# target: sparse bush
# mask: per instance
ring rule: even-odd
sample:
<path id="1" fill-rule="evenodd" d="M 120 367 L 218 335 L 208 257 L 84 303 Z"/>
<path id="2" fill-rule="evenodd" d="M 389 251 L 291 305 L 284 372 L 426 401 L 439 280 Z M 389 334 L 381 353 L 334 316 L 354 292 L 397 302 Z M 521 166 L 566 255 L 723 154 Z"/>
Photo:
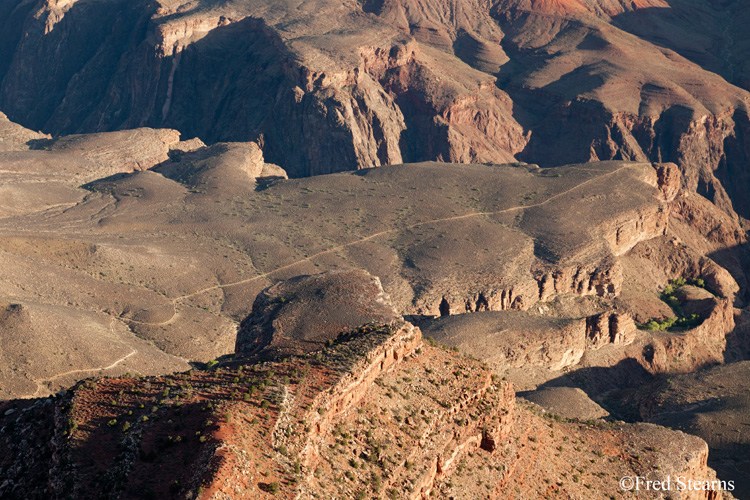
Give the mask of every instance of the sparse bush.
<path id="1" fill-rule="evenodd" d="M 376 492 L 376 493 L 380 491 L 382 487 L 382 480 L 380 476 L 380 475 L 373 473 L 371 478 L 370 485 L 374 492 Z"/>

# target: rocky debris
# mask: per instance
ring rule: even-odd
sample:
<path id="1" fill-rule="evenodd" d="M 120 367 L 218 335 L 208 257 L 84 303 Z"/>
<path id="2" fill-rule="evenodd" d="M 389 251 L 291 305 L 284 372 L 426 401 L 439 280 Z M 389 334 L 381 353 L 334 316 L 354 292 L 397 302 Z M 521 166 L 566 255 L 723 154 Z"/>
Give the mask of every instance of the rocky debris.
<path id="1" fill-rule="evenodd" d="M 273 285 L 259 294 L 254 303 L 252 313 L 241 323 L 235 349 L 235 356 L 239 358 L 251 356 L 282 358 L 293 354 L 297 355 L 315 351 L 355 328 L 365 324 L 393 324 L 401 319 L 386 295 L 378 278 L 362 270 L 350 269 L 294 278 Z"/>

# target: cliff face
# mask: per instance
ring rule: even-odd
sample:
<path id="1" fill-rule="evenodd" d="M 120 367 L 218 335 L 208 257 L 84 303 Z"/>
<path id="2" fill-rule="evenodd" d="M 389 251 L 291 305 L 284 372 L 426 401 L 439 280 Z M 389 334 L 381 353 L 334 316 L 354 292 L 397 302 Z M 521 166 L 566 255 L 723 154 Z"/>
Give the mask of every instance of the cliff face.
<path id="1" fill-rule="evenodd" d="M 175 128 L 188 138 L 197 136 L 207 142 L 256 140 L 268 161 L 282 165 L 294 177 L 423 160 L 496 163 L 518 159 L 549 166 L 575 162 L 617 159 L 676 163 L 683 173 L 684 188 L 703 195 L 732 216 L 750 210 L 742 194 L 749 184 L 745 138 L 748 134 L 747 93 L 711 72 L 711 63 L 686 59 L 701 51 L 679 46 L 679 30 L 699 29 L 687 20 L 684 27 L 668 17 L 665 35 L 676 51 L 656 46 L 627 32 L 650 12 L 659 20 L 666 9 L 664 2 L 524 2 L 514 1 L 416 2 L 400 0 L 341 4 L 327 0 L 302 8 L 292 1 L 209 4 L 197 10 L 188 4 L 108 1 L 45 2 L 16 5 L 9 0 L 2 3 L 3 34 L 0 38 L 0 109 L 24 125 L 56 135 L 146 126 Z M 699 2 L 682 2 L 678 8 L 688 20 L 693 12 L 718 21 L 719 11 Z M 708 54 L 727 41 L 714 42 L 698 37 Z M 732 28 L 726 37 L 740 37 Z M 746 9 L 733 9 L 742 17 Z"/>
<path id="2" fill-rule="evenodd" d="M 216 368 L 161 377 L 90 379 L 55 397 L 34 401 L 11 401 L 0 406 L 0 439 L 5 453 L 0 456 L 0 495 L 30 499 L 104 496 L 110 498 L 272 498 L 361 497 L 421 499 L 476 498 L 477 488 L 485 498 L 498 499 L 546 489 L 552 497 L 607 496 L 618 487 L 611 477 L 634 476 L 651 469 L 661 475 L 686 475 L 696 481 L 712 481 L 716 474 L 706 466 L 707 448 L 702 440 L 652 425 L 590 424 L 564 420 L 527 403 L 518 403 L 511 384 L 503 381 L 476 360 L 422 341 L 420 330 L 404 322 L 388 326 L 370 323 L 344 332 L 321 349 L 276 362 L 248 363 L 244 353 Z M 282 317 L 299 313 L 291 301 L 280 305 Z M 568 476 L 572 462 L 581 464 L 569 483 L 549 479 Z M 358 294 L 358 305 L 366 308 L 376 294 Z M 684 498 L 721 500 L 721 491 Z M 334 303 L 337 276 L 325 275 L 317 280 L 332 280 Z M 650 498 L 650 493 L 635 491 L 633 498 Z M 312 318 L 312 330 L 325 322 Z"/>
<path id="3" fill-rule="evenodd" d="M 119 129 L 147 125 L 177 128 L 187 137 L 198 136 L 207 142 L 258 140 L 268 158 L 300 176 L 427 159 L 470 162 L 510 160 L 526 143 L 522 129 L 512 117 L 510 98 L 494 86 L 491 78 L 469 67 L 452 68 L 444 53 L 416 43 L 362 12 L 321 2 L 319 16 L 328 11 L 344 30 L 359 26 L 358 33 L 339 35 L 325 49 L 334 53 L 324 56 L 314 39 L 322 34 L 320 22 L 281 31 L 280 6 L 264 2 L 242 6 L 214 6 L 202 13 L 148 3 L 109 2 L 101 5 L 75 1 L 66 5 L 37 4 L 24 22 L 24 30 L 10 29 L 3 42 L 9 47 L 0 66 L 0 108 L 32 128 L 48 130 L 55 134 Z M 45 77 L 34 79 L 33 74 L 45 67 Z M 442 74 L 446 81 L 435 87 Z M 363 41 L 375 37 L 375 45 Z M 109 33 L 103 26 L 115 26 Z"/>

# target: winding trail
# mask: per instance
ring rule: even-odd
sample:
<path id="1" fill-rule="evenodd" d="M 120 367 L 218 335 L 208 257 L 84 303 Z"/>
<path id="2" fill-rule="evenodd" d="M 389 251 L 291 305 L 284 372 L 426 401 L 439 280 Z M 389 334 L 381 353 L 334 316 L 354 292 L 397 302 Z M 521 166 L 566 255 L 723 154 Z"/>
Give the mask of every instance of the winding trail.
<path id="1" fill-rule="evenodd" d="M 33 380 L 37 385 L 37 391 L 30 397 L 36 398 L 42 390 L 44 384 L 66 376 L 82 373 L 100 372 L 114 368 L 125 361 L 129 358 L 138 353 L 137 349 L 118 340 L 121 345 L 131 348 L 131 352 L 115 361 L 111 364 L 105 367 L 99 367 L 88 369 L 79 369 L 57 374 L 49 378 Z M 109 327 L 112 334 L 115 334 L 113 325 L 117 319 L 112 317 Z"/>
<path id="2" fill-rule="evenodd" d="M 172 323 L 178 314 L 176 305 L 183 300 L 216 290 L 249 283 L 269 277 L 279 272 L 286 270 L 303 263 L 310 262 L 315 259 L 380 237 L 409 230 L 427 225 L 461 220 L 483 216 L 489 216 L 536 208 L 540 207 L 556 199 L 564 196 L 592 182 L 600 180 L 613 175 L 626 168 L 630 168 L 635 164 L 625 164 L 616 169 L 588 179 L 568 189 L 553 195 L 538 203 L 529 205 L 519 205 L 495 211 L 475 212 L 454 216 L 428 220 L 401 227 L 389 229 L 352 241 L 332 247 L 291 263 L 278 267 L 270 271 L 245 279 L 233 282 L 215 285 L 208 287 L 171 299 L 174 310 L 171 318 L 161 323 L 148 323 L 122 318 L 125 322 L 151 326 L 162 326 Z M 596 171 L 579 168 L 575 169 L 591 173 L 599 173 Z"/>

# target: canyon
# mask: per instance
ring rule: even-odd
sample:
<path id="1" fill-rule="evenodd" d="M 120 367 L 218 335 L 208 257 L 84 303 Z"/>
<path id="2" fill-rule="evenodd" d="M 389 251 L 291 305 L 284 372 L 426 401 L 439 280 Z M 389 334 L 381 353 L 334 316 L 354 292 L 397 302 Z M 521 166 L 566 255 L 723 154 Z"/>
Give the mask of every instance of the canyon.
<path id="1" fill-rule="evenodd" d="M 644 467 L 658 469 L 659 477 L 682 476 L 710 484 L 717 477 L 706 465 L 708 447 L 698 438 L 646 424 L 602 423 L 563 419 L 532 404 L 516 402 L 512 384 L 502 380 L 481 363 L 423 340 L 420 329 L 394 316 L 389 325 L 371 321 L 347 331 L 345 327 L 365 319 L 378 320 L 388 302 L 376 278 L 363 273 L 327 273 L 280 283 L 298 292 L 290 301 L 276 304 L 276 319 L 296 314 L 295 298 L 308 297 L 301 307 L 312 310 L 324 304 L 343 314 L 353 304 L 379 310 L 341 318 L 340 329 L 327 329 L 318 347 L 298 355 L 261 349 L 263 360 L 247 365 L 248 355 L 240 340 L 234 358 L 206 371 L 134 379 L 119 377 L 85 381 L 53 398 L 10 402 L 0 406 L 0 439 L 8 452 L 0 461 L 4 479 L 0 492 L 7 497 L 48 498 L 101 494 L 122 499 L 178 495 L 236 498 L 284 497 L 469 498 L 507 498 L 512 490 L 558 496 L 601 494 L 611 490 L 607 476 L 638 475 Z M 279 323 L 261 306 L 249 318 L 251 324 L 270 328 Z M 680 498 L 734 498 L 719 492 L 691 491 Z M 571 456 L 600 457 L 586 466 L 569 468 Z M 316 332 L 330 327 L 325 318 L 314 318 L 307 325 Z M 362 290 L 353 301 L 341 282 Z M 528 475 L 529 462 L 545 473 Z M 566 477 L 570 469 L 572 480 L 551 482 L 549 478 Z M 635 491 L 634 498 L 652 498 Z"/>
<path id="2" fill-rule="evenodd" d="M 747 37 L 740 27 L 748 12 L 739 1 L 666 0 L 649 2 L 574 1 L 532 2 L 509 0 L 451 2 L 398 0 L 301 3 L 293 0 L 233 2 L 106 2 L 80 1 L 25 3 L 4 0 L 0 9 L 3 31 L 0 41 L 0 109 L 26 127 L 55 135 L 100 132 L 140 127 L 171 128 L 211 144 L 222 141 L 257 141 L 267 158 L 295 177 L 426 160 L 458 163 L 523 161 L 546 166 L 605 160 L 672 162 L 680 166 L 685 187 L 706 197 L 727 213 L 748 215 L 744 192 L 747 188 L 748 81 L 741 56 Z"/>
<path id="3" fill-rule="evenodd" d="M 5 498 L 497 498 L 667 498 L 653 491 L 624 491 L 617 479 L 641 476 L 656 480 L 681 476 L 723 487 L 670 493 L 670 499 L 748 499 L 747 380 L 750 340 L 748 224 L 750 67 L 746 60 L 748 7 L 739 0 L 229 0 L 0 0 L 0 497 Z"/>

